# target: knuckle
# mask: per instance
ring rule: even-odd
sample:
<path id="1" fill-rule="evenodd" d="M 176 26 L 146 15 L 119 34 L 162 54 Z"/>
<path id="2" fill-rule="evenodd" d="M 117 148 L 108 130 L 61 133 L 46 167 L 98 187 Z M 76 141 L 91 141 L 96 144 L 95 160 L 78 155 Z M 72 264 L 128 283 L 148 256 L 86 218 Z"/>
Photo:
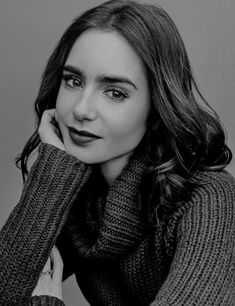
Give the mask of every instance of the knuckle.
<path id="1" fill-rule="evenodd" d="M 60 258 L 57 259 L 58 265 L 59 266 L 61 267 L 59 268 L 63 268 L 64 264 L 63 265 L 63 260 Z"/>

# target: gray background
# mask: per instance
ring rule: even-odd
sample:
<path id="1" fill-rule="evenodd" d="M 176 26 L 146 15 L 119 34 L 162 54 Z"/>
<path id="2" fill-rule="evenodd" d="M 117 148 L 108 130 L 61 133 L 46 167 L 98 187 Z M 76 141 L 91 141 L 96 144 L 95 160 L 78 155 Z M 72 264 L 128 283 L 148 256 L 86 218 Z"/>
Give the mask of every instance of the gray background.
<path id="1" fill-rule="evenodd" d="M 14 159 L 21 150 L 22 146 L 34 130 L 34 122 L 33 103 L 38 91 L 41 75 L 47 60 L 60 36 L 73 19 L 82 11 L 102 2 L 98 0 L 0 0 L 0 91 L 1 95 L 0 130 L 1 155 L 0 162 L 0 227 L 4 223 L 11 210 L 16 204 L 21 194 L 22 184 L 20 172 L 14 165 Z M 235 0 L 161 0 L 157 1 L 151 0 L 165 8 L 174 20 L 181 33 L 190 57 L 193 69 L 202 92 L 206 98 L 219 114 L 228 132 L 228 143 L 235 155 L 235 105 L 234 101 L 235 95 Z M 63 284 L 65 304 L 69 306 L 82 305 L 88 305 L 82 296 L 72 276 Z M 235 161 L 227 169 L 235 176 Z"/>

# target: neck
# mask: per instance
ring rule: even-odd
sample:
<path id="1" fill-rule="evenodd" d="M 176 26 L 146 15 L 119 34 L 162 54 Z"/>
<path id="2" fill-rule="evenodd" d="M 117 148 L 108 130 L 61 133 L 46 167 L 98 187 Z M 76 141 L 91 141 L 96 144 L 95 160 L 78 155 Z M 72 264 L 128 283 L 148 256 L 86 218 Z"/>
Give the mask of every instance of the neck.
<path id="1" fill-rule="evenodd" d="M 132 153 L 133 152 L 129 152 L 129 153 L 118 157 L 108 161 L 101 164 L 100 165 L 100 171 L 104 178 L 106 182 L 110 187 L 116 178 L 122 171 L 127 164 Z"/>

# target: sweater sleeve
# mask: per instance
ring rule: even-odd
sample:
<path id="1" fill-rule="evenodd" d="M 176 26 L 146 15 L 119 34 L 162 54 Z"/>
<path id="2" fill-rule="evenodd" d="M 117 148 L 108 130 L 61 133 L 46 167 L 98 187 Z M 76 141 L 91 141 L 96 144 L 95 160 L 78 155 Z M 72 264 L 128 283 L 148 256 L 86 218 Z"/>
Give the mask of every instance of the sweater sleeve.
<path id="1" fill-rule="evenodd" d="M 55 297 L 51 296 L 42 295 L 40 296 L 35 296 L 31 298 L 31 302 L 30 306 L 65 306 L 65 304 L 59 299 Z"/>
<path id="2" fill-rule="evenodd" d="M 150 306 L 184 306 L 188 305 L 201 306 L 211 305 L 216 306 L 234 305 L 235 297 L 235 194 L 235 182 L 233 178 L 225 174 L 208 174 L 208 180 L 210 183 L 204 185 L 195 195 L 189 208 L 185 213 L 177 228 L 177 243 L 175 255 L 168 276 L 157 295 L 155 300 Z"/>
<path id="3" fill-rule="evenodd" d="M 70 209 L 81 188 L 88 178 L 90 173 L 90 168 L 79 161 L 74 157 L 52 145 L 42 143 L 39 147 L 38 157 L 31 169 L 28 177 L 25 183 L 21 197 L 19 202 L 13 210 L 0 233 L 0 305 L 29 305 L 32 292 L 36 285 L 40 274 L 46 262 L 52 248 L 67 218 Z"/>

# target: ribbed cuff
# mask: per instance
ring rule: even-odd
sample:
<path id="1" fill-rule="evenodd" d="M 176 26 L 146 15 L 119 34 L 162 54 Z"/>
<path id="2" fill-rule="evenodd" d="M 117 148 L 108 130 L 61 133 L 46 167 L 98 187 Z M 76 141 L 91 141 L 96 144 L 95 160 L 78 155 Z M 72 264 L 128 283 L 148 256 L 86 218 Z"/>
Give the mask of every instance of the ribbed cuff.
<path id="1" fill-rule="evenodd" d="M 31 299 L 31 304 L 29 305 L 34 306 L 65 306 L 64 302 L 56 297 L 52 296 L 42 295 L 38 296 L 33 296 Z"/>
<path id="2" fill-rule="evenodd" d="M 61 179 L 65 179 L 71 177 L 71 180 L 76 178 L 81 174 L 86 177 L 86 173 L 89 173 L 90 167 L 83 163 L 73 156 L 62 150 L 52 145 L 44 143 L 41 143 L 38 150 L 38 157 L 33 165 L 29 175 L 29 181 L 31 176 L 36 182 L 38 177 L 43 175 L 37 183 L 46 183 L 46 181 L 52 181 L 57 178 Z M 80 181 L 83 182 L 83 176 Z"/>

